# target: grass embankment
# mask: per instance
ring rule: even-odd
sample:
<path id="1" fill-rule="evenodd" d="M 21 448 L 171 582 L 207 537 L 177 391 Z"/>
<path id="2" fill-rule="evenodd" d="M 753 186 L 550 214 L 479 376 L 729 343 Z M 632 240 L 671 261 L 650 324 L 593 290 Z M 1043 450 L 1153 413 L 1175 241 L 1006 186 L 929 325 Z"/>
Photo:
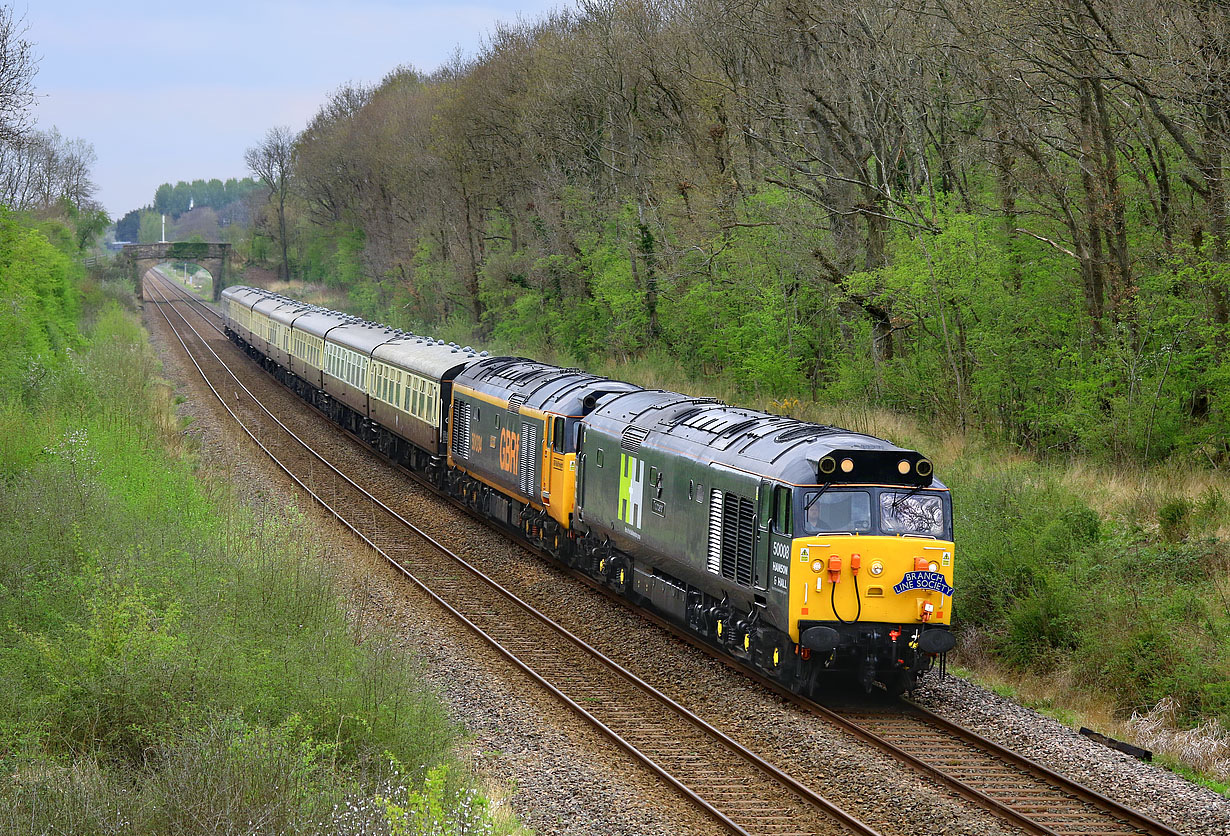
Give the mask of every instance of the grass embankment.
<path id="1" fill-rule="evenodd" d="M 99 311 L 81 339 L 63 334 L 64 348 L 25 357 L 0 392 L 0 659 L 0 833 L 493 833 L 490 811 L 450 752 L 459 733 L 417 677 L 418 663 L 380 636 L 359 638 L 346 617 L 338 588 L 293 510 L 270 518 L 243 508 L 223 487 L 199 482 L 166 386 L 157 382 L 158 365 L 133 315 L 97 290 L 85 306 Z"/>
<path id="2" fill-rule="evenodd" d="M 1076 726 L 1084 724 L 1157 750 L 1164 761 L 1224 791 L 1230 778 L 1230 479 L 1197 463 L 1180 462 L 1148 468 L 1100 465 L 1078 460 L 1042 461 L 973 433 L 945 433 L 942 427 L 921 427 L 909 417 L 853 405 L 837 406 L 756 399 L 726 379 L 690 380 L 681 375 L 675 363 L 650 357 L 633 362 L 592 365 L 590 371 L 651 387 L 671 389 L 868 432 L 923 451 L 937 462 L 937 473 L 953 489 L 958 543 L 956 625 L 961 635 L 955 662 L 973 677 Z M 343 295 L 323 287 L 280 284 L 272 289 L 332 307 L 357 310 Z M 538 359 L 570 367 L 573 359 L 509 345 L 483 344 L 495 353 L 531 353 Z M 433 335 L 465 344 L 471 340 L 463 331 L 443 329 Z"/>

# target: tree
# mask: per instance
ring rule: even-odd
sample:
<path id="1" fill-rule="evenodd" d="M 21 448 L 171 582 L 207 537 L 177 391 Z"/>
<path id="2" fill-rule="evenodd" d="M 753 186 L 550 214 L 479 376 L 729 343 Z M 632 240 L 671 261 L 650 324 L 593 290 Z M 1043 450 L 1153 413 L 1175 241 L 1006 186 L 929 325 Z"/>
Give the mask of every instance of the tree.
<path id="1" fill-rule="evenodd" d="M 260 144 L 245 151 L 245 161 L 249 169 L 269 190 L 269 201 L 275 205 L 278 224 L 278 232 L 282 255 L 281 274 L 283 278 L 289 278 L 288 247 L 286 225 L 286 203 L 296 158 L 295 135 L 288 126 L 276 126 L 270 129 Z"/>
<path id="2" fill-rule="evenodd" d="M 76 211 L 91 211 L 96 208 L 92 199 L 97 187 L 90 178 L 90 170 L 97 158 L 92 145 L 81 139 L 65 139 L 54 126 L 48 131 L 31 131 L 21 138 L 10 142 L 0 142 L 0 201 L 11 208 L 26 210 L 49 210 L 64 201 Z"/>
<path id="3" fill-rule="evenodd" d="M 116 241 L 133 242 L 138 241 L 141 217 L 141 210 L 134 209 L 125 214 L 116 224 L 115 237 Z"/>
<path id="4" fill-rule="evenodd" d="M 14 17 L 13 10 L 7 7 L 0 7 L 0 142 L 11 143 L 21 138 L 30 126 L 29 110 L 34 101 L 33 78 L 37 70 L 37 61 L 32 52 L 33 45 L 23 37 L 27 29 L 24 19 Z"/>

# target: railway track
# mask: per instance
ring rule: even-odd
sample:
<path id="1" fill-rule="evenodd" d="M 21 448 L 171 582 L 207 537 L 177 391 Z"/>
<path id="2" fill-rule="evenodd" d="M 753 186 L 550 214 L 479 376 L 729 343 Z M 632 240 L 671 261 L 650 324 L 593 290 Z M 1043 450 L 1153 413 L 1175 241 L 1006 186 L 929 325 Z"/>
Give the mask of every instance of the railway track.
<path id="1" fill-rule="evenodd" d="M 825 710 L 863 739 L 893 746 L 898 757 L 937 777 L 969 799 L 1002 809 L 1004 817 L 1033 832 L 1057 836 L 1178 836 L 1174 830 L 1107 797 L 914 704 L 907 702 L 879 710 L 869 708 Z"/>
<path id="2" fill-rule="evenodd" d="M 1020 831 L 1045 836 L 1178 836 L 1176 831 L 986 739 L 909 703 L 880 709 L 830 709 L 801 698 L 735 664 L 696 639 L 648 613 L 654 621 L 720 661 L 761 682 L 763 686 L 944 785 L 959 796 L 976 803 Z M 624 680 L 618 689 L 590 686 L 591 668 L 558 668 L 559 696 L 614 738 L 671 783 L 675 771 L 687 773 L 678 760 L 691 743 L 665 736 L 663 730 L 640 726 L 636 711 L 633 692 L 643 689 L 625 684 L 637 678 L 611 661 Z M 707 811 L 709 806 L 722 815 L 720 806 L 703 799 L 728 800 L 732 810 L 752 810 L 748 832 L 783 833 L 828 832 L 803 828 L 793 811 L 800 808 L 799 784 L 761 808 L 747 802 L 751 787 L 743 788 L 742 775 L 737 771 L 720 776 L 710 775 L 695 783 L 693 803 Z M 501 652 L 527 660 L 524 668 L 550 670 L 550 651 L 542 654 L 533 642 L 506 637 Z M 468 572 L 449 576 L 438 588 L 449 596 L 466 595 L 474 578 Z M 698 749 L 694 763 L 712 774 L 710 758 L 721 759 L 723 749 Z M 484 619 L 481 606 L 471 626 L 500 632 L 499 620 Z M 185 300 L 218 322 L 221 317 L 193 296 Z M 391 550 L 385 557 L 395 562 L 398 544 L 377 539 L 372 545 Z M 623 605 L 628 603 L 582 576 L 577 576 Z M 868 832 L 847 821 L 844 826 L 855 832 Z M 685 711 L 671 701 L 671 712 Z M 569 634 L 573 646 L 584 643 Z M 723 747 L 737 744 L 725 737 Z"/>
<path id="3" fill-rule="evenodd" d="M 327 461 L 265 409 L 184 314 L 182 300 L 173 301 L 150 282 L 153 300 L 211 390 L 247 434 L 304 490 L 401 573 L 517 667 L 713 819 L 714 823 L 730 833 L 808 836 L 815 834 L 877 834 L 874 830 L 712 726 L 554 622 L 409 522 Z"/>

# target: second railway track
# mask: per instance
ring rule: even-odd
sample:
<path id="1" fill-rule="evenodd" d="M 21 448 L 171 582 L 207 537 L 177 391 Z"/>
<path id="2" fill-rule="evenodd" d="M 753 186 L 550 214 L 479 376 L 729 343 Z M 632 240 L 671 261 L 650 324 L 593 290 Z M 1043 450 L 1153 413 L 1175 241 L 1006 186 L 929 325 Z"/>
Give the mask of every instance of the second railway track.
<path id="1" fill-rule="evenodd" d="M 571 656 L 585 644 L 532 609 L 519 613 L 511 630 L 497 600 L 511 595 L 502 589 L 494 589 L 468 612 L 454 611 L 475 629 L 504 635 L 504 639 L 487 638 L 563 700 L 598 726 L 732 832 L 781 833 L 874 832 L 832 807 L 807 787 L 769 766 L 720 732 L 706 740 L 661 726 L 659 716 L 646 723 L 645 710 L 636 706 L 654 690 L 611 661 Z M 1022 832 L 1059 836 L 1175 835 L 1175 831 L 964 730 L 914 712 L 827 711 L 810 706 L 811 711 L 942 783 Z M 404 571 L 429 573 L 442 600 L 471 597 L 476 570 L 455 563 L 446 569 L 420 547 L 413 549 L 391 532 L 410 524 L 394 514 L 395 521 L 380 525 L 376 518 L 392 511 L 369 494 L 352 506 L 364 505 L 362 528 L 346 523 Z M 331 487 L 322 482 L 322 466 L 297 439 L 288 445 L 287 458 L 299 458 L 313 480 L 301 484 L 328 508 Z M 687 715 L 683 708 L 661 695 L 647 713 Z M 260 423 L 271 418 L 245 403 L 236 390 L 234 405 Z M 185 342 L 199 341 L 206 364 L 216 360 L 201 334 L 189 334 Z M 773 776 L 768 786 L 747 784 L 751 773 Z M 687 774 L 689 766 L 701 774 L 689 783 L 675 776 Z M 543 644 L 538 630 L 556 634 L 551 644 Z M 343 492 L 332 499 L 335 504 L 346 503 Z M 210 310 L 193 298 L 195 311 Z M 218 368 L 217 373 L 227 379 L 233 373 Z M 729 770 L 732 752 L 739 763 Z M 284 431 L 264 430 L 272 438 Z M 569 652 L 558 650 L 561 637 Z"/>

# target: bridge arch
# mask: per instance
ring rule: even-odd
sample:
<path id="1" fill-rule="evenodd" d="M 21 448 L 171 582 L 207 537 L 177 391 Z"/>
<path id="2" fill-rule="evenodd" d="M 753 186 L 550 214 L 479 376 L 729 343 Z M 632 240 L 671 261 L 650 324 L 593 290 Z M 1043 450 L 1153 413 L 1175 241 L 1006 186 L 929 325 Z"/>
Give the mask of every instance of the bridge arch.
<path id="1" fill-rule="evenodd" d="M 170 261 L 196 262 L 213 276 L 213 300 L 218 301 L 223 288 L 227 286 L 231 245 L 226 243 L 164 242 L 148 244 L 125 244 L 120 256 L 130 265 L 130 274 L 138 298 L 144 299 L 141 279 L 147 271 L 160 264 Z"/>

